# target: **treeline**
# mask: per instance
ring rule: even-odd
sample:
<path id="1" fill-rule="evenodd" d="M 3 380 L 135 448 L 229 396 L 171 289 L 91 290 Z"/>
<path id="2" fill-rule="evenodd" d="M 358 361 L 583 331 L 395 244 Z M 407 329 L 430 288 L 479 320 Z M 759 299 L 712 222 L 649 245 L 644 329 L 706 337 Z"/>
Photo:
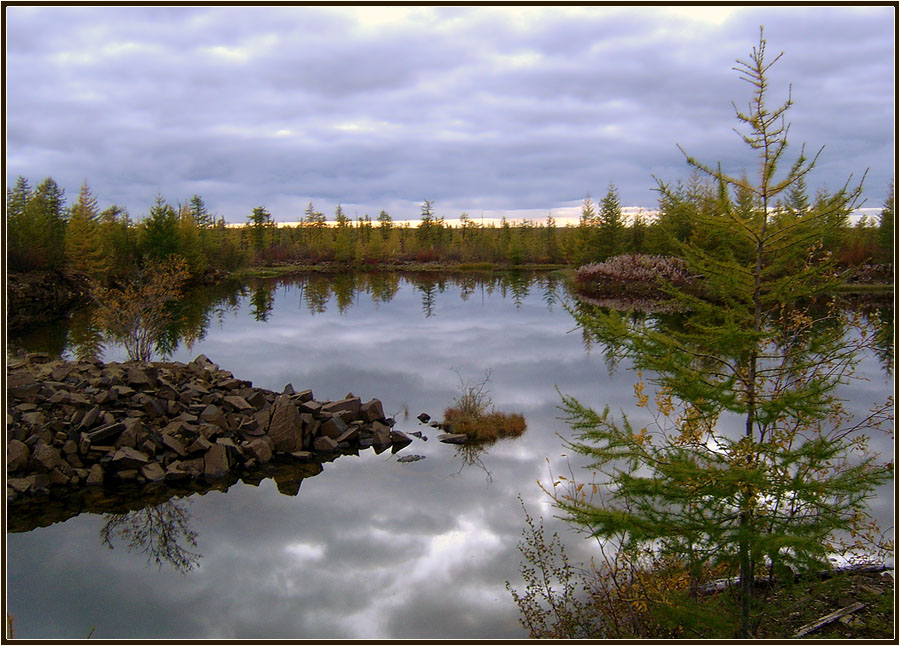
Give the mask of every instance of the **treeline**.
<path id="1" fill-rule="evenodd" d="M 658 215 L 651 219 L 638 215 L 629 221 L 625 218 L 614 183 L 598 204 L 589 195 L 584 199 L 578 225 L 558 226 L 551 214 L 545 220 L 483 225 L 463 212 L 456 227 L 436 215 L 432 201 L 423 201 L 419 225 L 397 224 L 385 210 L 374 220 L 368 215 L 352 221 L 338 204 L 332 224 L 310 202 L 298 226 L 278 226 L 264 206 L 254 207 L 243 227 L 228 227 L 223 218 L 211 214 L 198 194 L 183 203 L 171 204 L 159 195 L 146 214 L 135 222 L 124 208 L 114 205 L 102 211 L 87 184 L 82 186 L 75 202 L 67 207 L 64 192 L 51 177 L 32 188 L 22 176 L 7 192 L 8 269 L 14 271 L 65 269 L 82 272 L 104 284 L 116 283 L 147 263 L 182 256 L 193 278 L 255 265 L 286 263 L 318 264 L 328 262 L 360 267 L 413 262 L 583 265 L 627 253 L 679 256 L 682 243 L 692 242 L 706 249 L 730 245 L 733 241 L 710 235 L 710 229 L 697 225 L 706 217 L 730 211 L 752 216 L 760 211 L 751 192 L 729 191 L 697 175 L 673 185 L 659 184 Z M 839 208 L 841 193 L 818 192 L 810 198 L 804 185 L 792 191 L 786 200 L 775 205 L 774 226 L 789 228 L 802 225 L 814 211 L 827 212 L 808 237 L 843 266 L 893 262 L 893 181 L 879 218 L 851 224 L 849 211 Z"/>

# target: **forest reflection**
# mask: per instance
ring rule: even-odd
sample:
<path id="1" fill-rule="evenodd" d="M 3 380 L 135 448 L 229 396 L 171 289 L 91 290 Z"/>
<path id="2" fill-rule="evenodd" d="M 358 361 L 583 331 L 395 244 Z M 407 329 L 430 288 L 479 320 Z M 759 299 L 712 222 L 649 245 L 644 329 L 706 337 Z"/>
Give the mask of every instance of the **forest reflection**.
<path id="1" fill-rule="evenodd" d="M 177 304 L 169 325 L 155 339 L 155 359 L 165 359 L 182 346 L 189 350 L 206 336 L 211 326 L 222 324 L 226 318 L 240 316 L 245 305 L 251 318 L 260 323 L 267 323 L 275 312 L 276 302 L 288 297 L 298 298 L 297 308 L 315 316 L 336 310 L 342 317 L 366 300 L 378 308 L 390 302 L 403 290 L 412 289 L 419 299 L 422 316 L 426 319 L 440 317 L 441 297 L 454 292 L 464 302 L 483 301 L 496 293 L 520 309 L 529 296 L 537 293 L 549 312 L 560 306 L 576 321 L 579 314 L 595 308 L 629 311 L 631 324 L 648 324 L 661 327 L 678 326 L 682 315 L 659 303 L 624 298 L 598 300 L 577 296 L 562 272 L 505 271 L 501 272 L 432 272 L 310 273 L 271 278 L 236 281 L 190 289 Z M 9 353 L 45 352 L 52 357 L 83 359 L 103 358 L 108 331 L 102 328 L 90 306 L 75 312 L 67 319 L 12 335 L 8 339 Z M 839 296 L 840 307 L 854 314 L 861 325 L 877 331 L 874 351 L 886 373 L 892 374 L 894 361 L 894 310 L 891 295 L 881 296 Z M 611 368 L 615 367 L 617 350 L 614 339 L 600 339 L 581 329 L 583 345 L 587 351 L 600 350 Z"/>
<path id="2" fill-rule="evenodd" d="M 222 323 L 228 317 L 239 316 L 245 303 L 252 319 L 261 323 L 269 321 L 275 309 L 276 299 L 299 292 L 299 307 L 314 317 L 333 309 L 344 316 L 364 299 L 379 307 L 393 300 L 405 286 L 412 288 L 419 295 L 423 317 L 430 318 L 438 315 L 438 298 L 452 289 L 457 290 L 463 302 L 479 297 L 483 300 L 496 293 L 511 300 L 518 309 L 533 291 L 539 290 L 549 310 L 560 303 L 567 288 L 561 274 L 554 272 L 451 273 L 425 272 L 373 272 L 336 274 L 312 273 L 272 278 L 232 281 L 217 285 L 197 287 L 187 291 L 174 308 L 170 323 L 154 340 L 154 359 L 165 359 L 182 346 L 189 350 L 206 336 L 211 326 Z M 95 315 L 95 308 L 89 306 L 73 312 L 69 318 L 10 335 L 8 353 L 45 352 L 51 356 L 79 359 L 102 359 L 109 335 Z"/>

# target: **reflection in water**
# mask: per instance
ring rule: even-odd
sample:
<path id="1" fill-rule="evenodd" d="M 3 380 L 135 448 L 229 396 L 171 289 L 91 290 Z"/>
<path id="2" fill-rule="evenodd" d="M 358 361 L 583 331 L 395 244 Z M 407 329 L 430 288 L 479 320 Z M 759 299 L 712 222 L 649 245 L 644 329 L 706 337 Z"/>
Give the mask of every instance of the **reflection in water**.
<path id="1" fill-rule="evenodd" d="M 601 362 L 604 340 L 592 339 L 594 357 L 586 357 L 577 331 L 562 306 L 567 292 L 562 274 L 522 274 L 528 294 L 516 314 L 507 275 L 464 273 L 445 276 L 443 297 L 434 274 L 373 273 L 357 275 L 341 286 L 350 315 L 339 321 L 342 334 L 327 335 L 327 327 L 341 316 L 332 276 L 315 274 L 198 289 L 181 301 L 176 342 L 214 357 L 233 350 L 229 370 L 271 389 L 292 381 L 338 397 L 350 389 L 380 397 L 403 428 L 415 423 L 415 412 L 441 410 L 457 391 L 446 371 L 452 364 L 475 374 L 493 365 L 500 406 L 525 406 L 530 430 L 520 438 L 486 447 L 441 445 L 433 435 L 410 446 L 428 458 L 403 465 L 389 456 L 340 457 L 340 468 L 328 468 L 328 477 L 301 484 L 299 465 L 273 466 L 270 481 L 256 488 L 261 475 L 242 474 L 240 486 L 227 479 L 209 488 L 214 494 L 193 496 L 190 511 L 200 550 L 181 540 L 186 549 L 204 554 L 199 566 L 184 578 L 168 565 L 141 578 L 145 557 L 119 549 L 110 553 L 97 538 L 104 514 L 123 513 L 194 493 L 178 482 L 163 482 L 157 495 L 140 501 L 115 499 L 102 486 L 83 491 L 79 500 L 33 500 L 30 514 L 8 514 L 9 594 L 17 622 L 48 638 L 84 635 L 86 616 L 108 635 L 124 638 L 296 638 L 344 639 L 362 635 L 385 639 L 522 637 L 518 610 L 501 584 L 518 576 L 521 510 L 513 501 L 520 492 L 531 507 L 544 499 L 534 480 L 546 476 L 548 456 L 555 468 L 564 466 L 557 431 L 563 432 L 555 386 L 590 401 L 629 408 L 634 395 L 628 379 L 607 379 Z M 80 321 L 69 320 L 42 339 L 37 330 L 10 340 L 26 350 L 74 355 Z M 273 311 L 264 324 L 251 311 L 251 294 L 262 284 L 273 290 Z M 589 562 L 591 546 L 550 517 L 577 561 Z M 272 328 L 290 328 L 288 343 L 301 347 L 319 341 L 299 368 Z M 893 500 L 891 488 L 879 497 L 879 517 L 892 519 Z M 431 283 L 436 295 L 427 325 L 421 286 Z M 303 559 L 288 550 L 296 544 L 314 546 Z M 373 325 L 397 325 L 390 335 L 373 334 Z M 323 466 L 309 463 L 307 478 Z M 113 361 L 117 347 L 102 350 Z"/>
<path id="2" fill-rule="evenodd" d="M 161 568 L 164 562 L 184 574 L 198 566 L 202 555 L 189 550 L 197 545 L 197 534 L 191 527 L 187 502 L 171 500 L 162 503 L 123 513 L 106 514 L 106 520 L 100 531 L 102 542 L 110 549 L 114 549 L 113 536 L 126 543 L 128 551 L 146 555 L 148 564 L 154 562 Z"/>
<path id="3" fill-rule="evenodd" d="M 494 481 L 491 473 L 487 468 L 481 458 L 482 454 L 486 452 L 489 447 L 493 442 L 469 442 L 456 446 L 456 456 L 460 461 L 460 468 L 453 476 L 460 475 L 465 469 L 471 466 L 476 466 L 484 471 L 486 479 L 489 483 Z"/>
<path id="4" fill-rule="evenodd" d="M 265 322 L 267 321 L 274 307 L 274 286 L 261 284 L 254 287 L 250 301 L 251 314 L 256 321 Z"/>
<path id="5" fill-rule="evenodd" d="M 161 360 L 171 355 L 182 345 L 188 349 L 204 339 L 211 324 L 222 322 L 228 314 L 236 315 L 246 302 L 251 317 L 262 324 L 268 321 L 274 311 L 277 287 L 299 286 L 300 304 L 313 315 L 324 314 L 332 303 L 341 315 L 346 315 L 364 296 L 377 306 L 391 301 L 405 284 L 410 284 L 420 296 L 422 313 L 426 319 L 437 315 L 436 300 L 450 286 L 458 287 L 462 301 L 468 301 L 477 293 L 482 299 L 496 292 L 511 299 L 519 309 L 533 289 L 539 289 L 549 311 L 562 300 L 560 289 L 567 288 L 560 272 L 510 272 L 460 273 L 420 272 L 411 273 L 383 272 L 340 274 L 309 273 L 268 279 L 254 279 L 245 284 L 236 281 L 188 290 L 177 304 L 168 325 L 156 334 L 152 342 L 156 354 Z M 10 353 L 42 351 L 54 357 L 68 356 L 80 359 L 101 359 L 106 349 L 103 341 L 110 333 L 99 324 L 95 308 L 89 307 L 73 312 L 69 319 L 41 327 L 35 334 L 24 330 L 9 338 Z"/>

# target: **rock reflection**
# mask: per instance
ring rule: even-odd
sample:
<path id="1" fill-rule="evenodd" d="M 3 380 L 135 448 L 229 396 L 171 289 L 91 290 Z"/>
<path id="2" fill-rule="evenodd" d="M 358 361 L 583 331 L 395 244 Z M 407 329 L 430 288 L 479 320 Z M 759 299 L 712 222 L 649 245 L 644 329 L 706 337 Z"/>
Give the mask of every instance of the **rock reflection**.
<path id="1" fill-rule="evenodd" d="M 199 565 L 202 555 L 189 549 L 197 546 L 197 533 L 192 528 L 186 502 L 170 500 L 163 503 L 123 513 L 107 514 L 105 522 L 100 532 L 101 541 L 110 549 L 114 549 L 113 537 L 125 542 L 128 551 L 146 555 L 148 564 L 152 562 L 161 568 L 166 563 L 182 573 L 188 573 Z"/>

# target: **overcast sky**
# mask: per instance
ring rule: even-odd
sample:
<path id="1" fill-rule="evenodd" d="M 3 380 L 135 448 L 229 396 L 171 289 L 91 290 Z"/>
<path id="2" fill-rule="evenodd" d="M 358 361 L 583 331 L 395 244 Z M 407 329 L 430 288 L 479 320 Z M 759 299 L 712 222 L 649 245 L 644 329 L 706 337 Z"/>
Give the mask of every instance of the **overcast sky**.
<path id="1" fill-rule="evenodd" d="M 243 222 L 254 205 L 266 205 L 277 221 L 297 220 L 310 200 L 331 219 L 337 202 L 353 217 L 388 210 L 395 219 L 415 217 L 426 198 L 449 220 L 460 213 L 544 217 L 551 210 L 558 216 L 590 192 L 598 200 L 613 181 L 625 206 L 656 207 L 653 175 L 670 182 L 690 175 L 676 144 L 698 158 L 731 171 L 754 170 L 756 161 L 735 133 L 734 102 L 743 109 L 750 98 L 750 87 L 731 69 L 737 58 L 746 59 L 764 24 L 769 54 L 786 53 L 770 74 L 773 108 L 793 89 L 790 142 L 813 150 L 826 146 L 809 186 L 838 189 L 852 172 L 857 179 L 867 170 L 866 207 L 881 207 L 895 168 L 895 7 L 395 7 L 125 7 L 6 6 L 6 180 L 55 178 L 72 201 L 86 179 L 103 207 L 116 202 L 142 218 L 158 193 L 175 203 L 200 193 L 213 212 Z"/>

